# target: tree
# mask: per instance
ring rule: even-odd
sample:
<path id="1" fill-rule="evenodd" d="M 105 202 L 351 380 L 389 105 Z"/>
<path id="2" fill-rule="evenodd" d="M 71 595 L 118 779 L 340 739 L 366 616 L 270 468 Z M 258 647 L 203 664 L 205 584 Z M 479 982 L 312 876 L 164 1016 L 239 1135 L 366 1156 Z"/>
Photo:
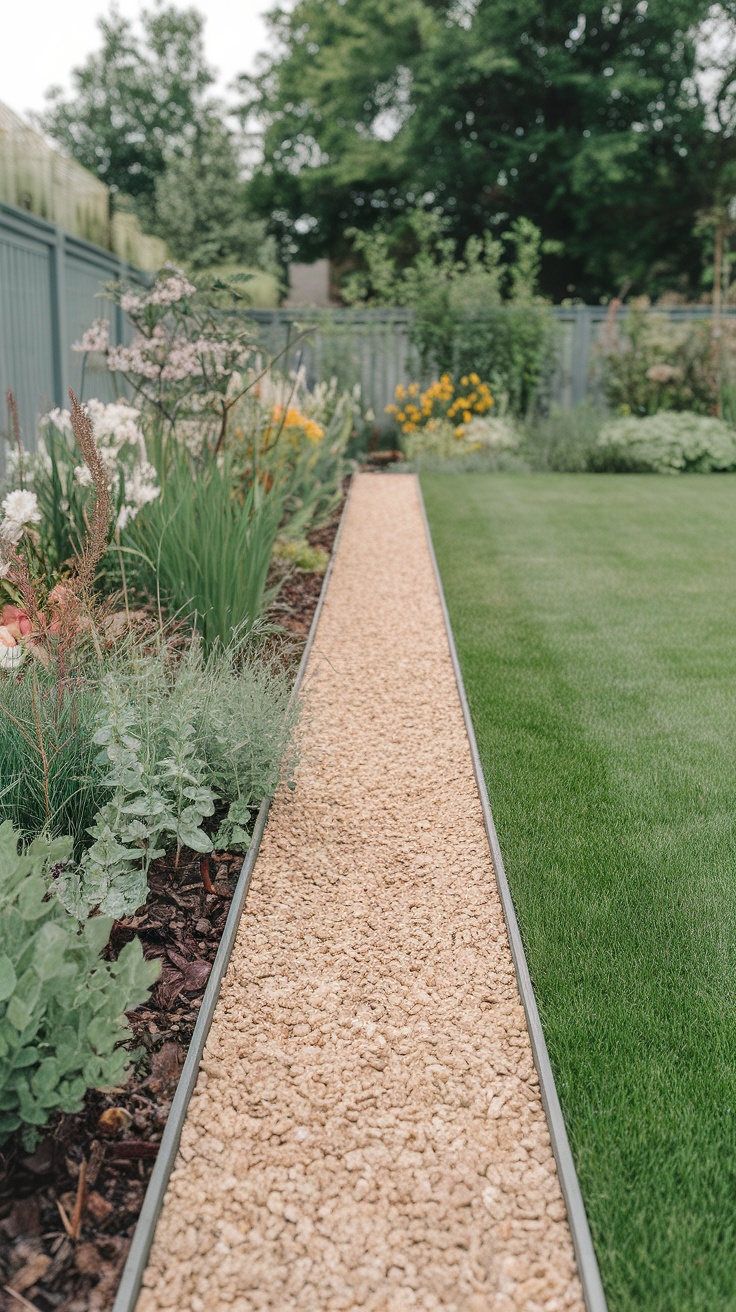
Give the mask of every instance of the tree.
<path id="1" fill-rule="evenodd" d="M 265 221 L 251 216 L 247 209 L 235 140 L 222 122 L 213 116 L 198 131 L 188 152 L 175 155 L 156 182 L 154 200 L 155 221 L 157 228 L 165 238 L 172 256 L 194 270 L 232 262 L 276 272 L 277 266 L 275 243 L 267 234 Z"/>
<path id="2" fill-rule="evenodd" d="M 613 293 L 627 277 L 638 290 L 698 284 L 701 249 L 692 229 L 698 204 L 697 147 L 703 132 L 704 107 L 693 89 L 696 26 L 708 10 L 706 0 L 484 0 L 332 0 L 299 0 L 291 9 L 276 9 L 269 18 L 276 52 L 245 87 L 244 111 L 258 114 L 264 131 L 264 164 L 250 183 L 250 200 L 272 223 L 285 243 L 305 256 L 345 253 L 344 230 L 350 226 L 369 230 L 419 204 L 447 218 L 460 250 L 469 236 L 505 229 L 513 218 L 529 217 L 563 254 L 545 256 L 541 281 L 547 293 L 595 298 Z"/>
<path id="3" fill-rule="evenodd" d="M 48 92 L 49 108 L 37 118 L 41 128 L 75 158 L 109 185 L 113 193 L 118 191 L 135 198 L 145 218 L 152 218 L 156 182 L 172 158 L 184 153 L 213 112 L 213 103 L 206 98 L 215 76 L 204 60 L 203 18 L 194 8 L 179 10 L 171 6 L 141 12 L 141 37 L 113 5 L 110 14 L 97 22 L 102 35 L 102 47 L 73 72 L 73 94 L 67 99 L 58 87 Z"/>
<path id="4" fill-rule="evenodd" d="M 721 0 L 710 6 L 706 20 L 696 34 L 696 54 L 695 87 L 705 115 L 705 130 L 700 146 L 700 167 L 698 172 L 703 198 L 699 230 L 712 233 L 713 247 L 712 275 L 713 301 L 717 311 L 728 294 L 730 275 L 728 240 L 736 228 L 736 0 Z"/>
<path id="5" fill-rule="evenodd" d="M 227 125 L 225 107 L 210 94 L 215 77 L 204 58 L 202 15 L 194 8 L 159 7 L 142 11 L 140 36 L 113 5 L 109 16 L 99 20 L 103 47 L 73 72 L 74 94 L 66 100 L 58 88 L 49 93 L 50 106 L 40 118 L 40 126 L 80 162 L 107 182 L 121 207 L 128 196 L 146 227 L 164 237 L 172 256 L 195 270 L 229 261 L 273 269 L 276 255 L 263 220 L 252 216 L 247 209 L 237 139 Z"/>

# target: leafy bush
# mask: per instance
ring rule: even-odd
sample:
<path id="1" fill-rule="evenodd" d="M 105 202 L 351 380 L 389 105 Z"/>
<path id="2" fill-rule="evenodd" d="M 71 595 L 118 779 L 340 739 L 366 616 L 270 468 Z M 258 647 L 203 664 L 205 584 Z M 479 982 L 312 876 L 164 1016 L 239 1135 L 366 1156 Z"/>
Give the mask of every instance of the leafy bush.
<path id="1" fill-rule="evenodd" d="M 147 871 L 152 860 L 174 846 L 208 854 L 215 847 L 247 847 L 250 806 L 274 790 L 282 774 L 289 775 L 288 746 L 295 716 L 287 674 L 254 652 L 242 654 L 236 641 L 227 650 L 216 646 L 206 658 L 197 642 L 175 663 L 158 654 L 121 664 L 102 679 L 100 707 L 94 732 L 107 798 L 89 831 L 93 841 L 77 866 L 70 866 L 57 881 L 57 892 L 68 910 L 81 917 L 96 907 L 115 917 L 132 913 L 147 900 Z M 223 820 L 213 839 L 203 825 L 219 807 Z"/>
<path id="2" fill-rule="evenodd" d="M 695 414 L 662 411 L 656 415 L 643 418 L 623 418 L 604 425 L 592 452 L 591 467 L 599 471 L 622 472 L 659 472 L 666 473 L 723 471 L 736 469 L 736 431 L 719 420 Z"/>
<path id="3" fill-rule="evenodd" d="M 361 256 L 364 268 L 349 277 L 343 290 L 346 299 L 354 303 L 411 307 L 414 313 L 409 332 L 418 354 L 422 374 L 448 374 L 454 379 L 475 370 L 506 396 L 510 411 L 517 416 L 528 413 L 552 363 L 551 319 L 547 305 L 536 294 L 542 239 L 536 226 L 520 218 L 500 237 L 471 238 L 459 259 L 453 242 L 445 236 L 445 224 L 435 215 L 417 212 L 412 219 L 415 252 L 411 263 L 401 268 L 389 233 L 350 231 L 356 252 Z"/>
<path id="4" fill-rule="evenodd" d="M 329 554 L 323 548 L 311 547 L 305 539 L 289 540 L 281 539 L 276 543 L 274 559 L 279 566 L 291 567 L 311 573 L 323 575 L 326 571 L 329 561 Z"/>
<path id="5" fill-rule="evenodd" d="M 645 306 L 634 304 L 620 323 L 608 327 L 602 343 L 603 381 L 604 392 L 610 405 L 621 413 L 639 416 L 654 414 L 661 410 L 685 411 L 701 414 L 715 414 L 718 404 L 718 343 L 714 340 L 712 321 L 673 322 L 666 315 L 649 312 Z M 734 325 L 725 322 L 722 329 L 727 353 L 734 354 Z"/>
<path id="6" fill-rule="evenodd" d="M 144 1001 L 157 977 L 160 965 L 144 961 L 139 940 L 135 939 L 126 945 L 115 963 L 101 960 L 113 920 L 97 916 L 80 926 L 47 891 L 52 867 L 67 858 L 71 845 L 66 839 L 48 843 L 36 840 L 26 852 L 18 852 L 18 837 L 9 821 L 0 824 L 0 1143 L 23 1125 L 27 1144 L 56 1111 L 78 1112 L 87 1089 L 120 1085 L 133 1055 L 123 1045 L 131 1037 L 124 1013 Z"/>

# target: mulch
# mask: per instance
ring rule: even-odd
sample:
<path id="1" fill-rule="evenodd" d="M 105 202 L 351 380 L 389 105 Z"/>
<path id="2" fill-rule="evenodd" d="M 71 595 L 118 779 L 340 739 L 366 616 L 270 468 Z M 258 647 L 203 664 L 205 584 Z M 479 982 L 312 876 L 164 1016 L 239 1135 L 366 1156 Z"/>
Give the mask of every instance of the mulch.
<path id="1" fill-rule="evenodd" d="M 25 1152 L 18 1135 L 0 1150 L 0 1311 L 14 1312 L 110 1312 L 218 946 L 243 860 L 241 854 L 217 853 L 203 869 L 199 855 L 183 851 L 177 867 L 171 854 L 151 867 L 149 900 L 135 915 L 115 922 L 106 955 L 113 960 L 134 935 L 140 936 L 146 958 L 160 958 L 163 972 L 147 1003 L 129 1014 L 137 1055 L 127 1084 L 119 1090 L 89 1093 L 79 1114 L 56 1116 L 33 1152 Z M 278 625 L 296 638 L 306 637 L 322 586 L 322 576 L 294 569 L 282 582 L 275 615 Z M 309 536 L 309 544 L 331 551 L 339 520 L 339 511 L 329 524 Z"/>

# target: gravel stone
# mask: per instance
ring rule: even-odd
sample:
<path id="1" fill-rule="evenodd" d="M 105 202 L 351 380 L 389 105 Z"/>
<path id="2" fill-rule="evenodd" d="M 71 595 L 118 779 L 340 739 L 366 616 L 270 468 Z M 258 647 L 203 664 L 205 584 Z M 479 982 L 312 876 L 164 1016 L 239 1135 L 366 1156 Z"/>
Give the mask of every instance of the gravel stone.
<path id="1" fill-rule="evenodd" d="M 582 1294 L 500 906 L 414 476 L 357 475 L 306 678 L 303 754 L 295 792 L 281 791 L 272 809 L 157 1231 L 138 1309 L 153 1312 L 170 1306 L 173 1289 L 178 1312 L 322 1312 L 332 1308 L 370 1312 L 583 1312 Z"/>

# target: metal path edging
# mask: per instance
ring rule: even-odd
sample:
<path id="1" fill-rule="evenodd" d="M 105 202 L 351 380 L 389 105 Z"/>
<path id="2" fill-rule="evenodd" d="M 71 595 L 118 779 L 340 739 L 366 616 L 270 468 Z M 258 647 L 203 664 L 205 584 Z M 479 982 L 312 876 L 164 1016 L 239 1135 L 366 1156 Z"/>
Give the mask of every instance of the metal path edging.
<path id="1" fill-rule="evenodd" d="M 269 812 L 271 797 L 266 795 L 261 803 L 248 849 L 237 883 L 223 932 L 155 1162 L 111 1312 L 135 1312 L 158 1220 L 176 1157 L 189 1103 L 197 1081 L 199 1065 L 212 1022 L 222 982 L 228 966 Z M 351 483 L 346 496 L 337 532 L 291 695 L 290 707 L 298 695 L 303 681 L 341 537 L 350 499 Z"/>
<path id="2" fill-rule="evenodd" d="M 567 1211 L 568 1220 L 587 1312 L 607 1312 L 607 1305 L 581 1191 L 563 1117 L 508 880 L 505 871 L 451 625 L 420 483 L 416 477 L 416 483 L 429 551 L 435 576 L 448 642 L 469 743 L 475 776 L 494 868 L 496 882 L 504 916 L 520 995 L 525 1014 L 553 1151 Z"/>

